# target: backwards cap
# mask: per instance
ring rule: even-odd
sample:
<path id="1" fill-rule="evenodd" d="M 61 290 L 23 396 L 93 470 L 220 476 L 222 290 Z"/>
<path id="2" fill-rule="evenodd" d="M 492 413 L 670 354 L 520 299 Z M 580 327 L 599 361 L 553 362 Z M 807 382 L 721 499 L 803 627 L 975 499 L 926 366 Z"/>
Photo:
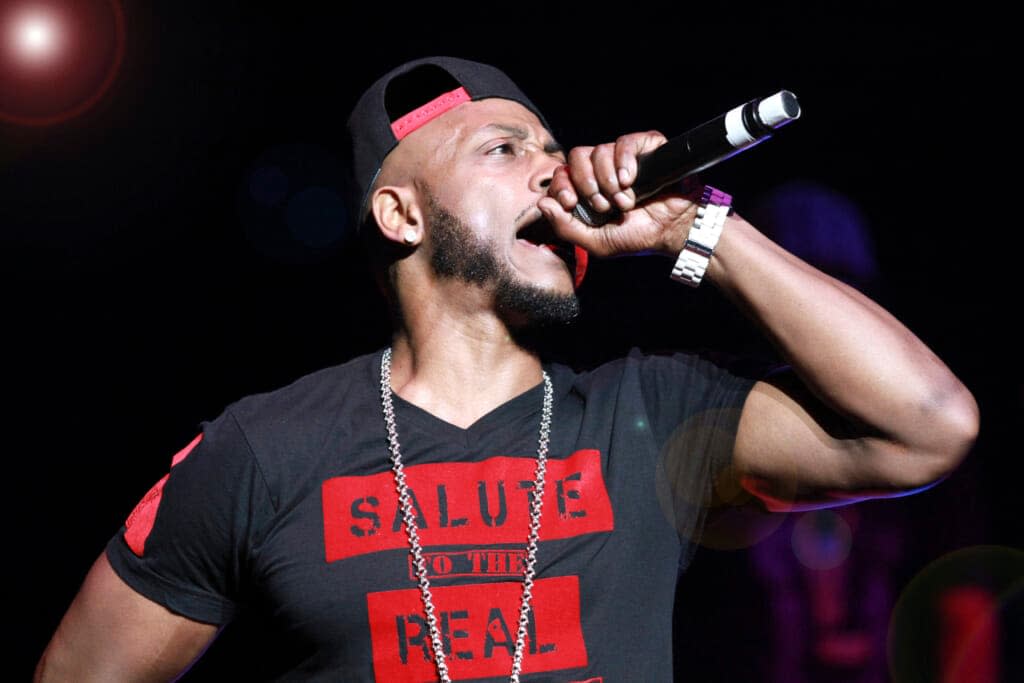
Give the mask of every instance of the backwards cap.
<path id="1" fill-rule="evenodd" d="M 358 100 L 348 121 L 350 186 L 347 199 L 358 231 L 366 215 L 369 192 L 379 173 L 385 158 L 403 138 L 427 123 L 465 102 L 497 97 L 514 101 L 532 111 L 550 132 L 550 127 L 541 112 L 506 74 L 490 65 L 452 57 L 436 56 L 410 61 L 391 70 L 372 84 Z M 564 256 L 574 274 L 574 284 L 579 287 L 587 270 L 588 254 L 580 246 L 574 246 Z"/>
<path id="2" fill-rule="evenodd" d="M 360 227 L 365 216 L 369 191 L 381 169 L 384 159 L 404 137 L 434 119 L 464 102 L 496 97 L 518 102 L 535 113 L 545 127 L 551 129 L 538 109 L 506 74 L 493 66 L 457 58 L 438 56 L 417 59 L 398 66 L 374 82 L 358 101 L 347 123 L 349 138 L 351 187 L 349 201 L 356 218 L 355 225 Z"/>

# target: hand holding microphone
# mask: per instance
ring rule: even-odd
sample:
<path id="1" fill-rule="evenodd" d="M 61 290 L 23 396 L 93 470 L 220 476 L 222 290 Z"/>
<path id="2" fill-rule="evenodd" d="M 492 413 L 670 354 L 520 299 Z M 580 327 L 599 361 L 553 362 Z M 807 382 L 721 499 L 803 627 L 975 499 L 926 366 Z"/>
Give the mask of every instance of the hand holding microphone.
<path id="1" fill-rule="evenodd" d="M 653 151 L 638 157 L 636 178 L 630 187 L 635 195 L 637 204 L 668 186 L 718 163 L 769 138 L 775 130 L 799 117 L 801 111 L 795 95 L 791 91 L 783 90 L 765 98 L 752 100 L 671 139 Z M 616 219 L 622 214 L 615 206 L 606 212 L 597 211 L 588 200 L 581 196 L 573 212 L 576 217 L 591 226 L 598 227 Z"/>

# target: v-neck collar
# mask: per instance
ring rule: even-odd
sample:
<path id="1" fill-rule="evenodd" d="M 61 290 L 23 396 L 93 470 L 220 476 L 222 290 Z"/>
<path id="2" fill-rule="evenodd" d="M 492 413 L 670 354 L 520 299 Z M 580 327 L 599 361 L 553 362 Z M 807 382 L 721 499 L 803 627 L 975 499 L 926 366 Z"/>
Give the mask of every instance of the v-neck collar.
<path id="1" fill-rule="evenodd" d="M 505 428 L 513 421 L 533 414 L 540 415 L 543 405 L 543 380 L 537 384 L 496 407 L 465 428 L 453 424 L 406 400 L 392 390 L 391 394 L 395 409 L 400 434 L 403 424 L 414 425 L 431 433 L 469 446 L 493 430 Z M 542 366 L 551 378 L 554 388 L 554 400 L 558 398 L 560 392 L 556 378 L 557 373 L 545 362 Z M 377 355 L 374 369 L 375 381 L 380 387 L 380 365 L 383 349 Z"/>

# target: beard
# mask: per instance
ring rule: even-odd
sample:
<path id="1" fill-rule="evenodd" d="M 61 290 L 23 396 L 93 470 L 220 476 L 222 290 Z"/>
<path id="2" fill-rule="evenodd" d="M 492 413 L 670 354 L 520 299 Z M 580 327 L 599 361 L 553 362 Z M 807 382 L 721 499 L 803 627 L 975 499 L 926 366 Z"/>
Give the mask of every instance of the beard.
<path id="1" fill-rule="evenodd" d="M 553 292 L 518 280 L 509 266 L 498 259 L 493 245 L 478 239 L 469 227 L 456 216 L 438 203 L 432 194 L 427 193 L 428 219 L 431 230 L 433 247 L 430 263 L 437 277 L 457 279 L 470 284 L 493 288 L 495 309 L 502 321 L 511 328 L 544 327 L 569 324 L 580 315 L 580 303 L 574 292 L 566 293 Z"/>

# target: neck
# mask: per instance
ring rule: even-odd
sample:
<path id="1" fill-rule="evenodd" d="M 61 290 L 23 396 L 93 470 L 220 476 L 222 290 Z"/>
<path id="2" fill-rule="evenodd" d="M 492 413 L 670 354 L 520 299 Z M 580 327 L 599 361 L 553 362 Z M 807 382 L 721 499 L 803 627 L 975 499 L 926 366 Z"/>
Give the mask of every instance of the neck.
<path id="1" fill-rule="evenodd" d="M 542 379 L 541 363 L 536 355 L 516 344 L 505 325 L 489 310 L 477 309 L 476 313 L 454 309 L 448 305 L 426 306 L 422 304 L 403 317 L 403 326 L 394 336 L 391 377 L 393 390 L 401 397 L 449 423 L 465 428 L 501 404 L 539 384 Z M 449 298 L 434 298 L 435 302 L 453 300 Z"/>

